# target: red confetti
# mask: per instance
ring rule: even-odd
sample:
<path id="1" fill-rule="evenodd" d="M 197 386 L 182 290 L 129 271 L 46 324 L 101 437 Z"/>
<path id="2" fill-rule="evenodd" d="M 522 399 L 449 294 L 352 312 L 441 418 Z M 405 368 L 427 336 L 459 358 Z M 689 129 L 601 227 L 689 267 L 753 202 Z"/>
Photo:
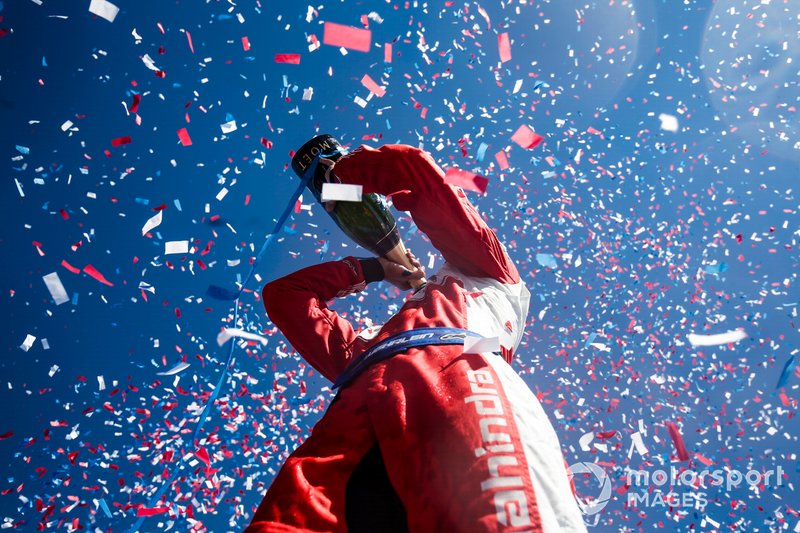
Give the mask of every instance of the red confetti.
<path id="1" fill-rule="evenodd" d="M 115 147 L 123 145 L 129 144 L 133 141 L 132 140 L 130 136 L 124 136 L 112 140 L 112 146 Z"/>
<path id="2" fill-rule="evenodd" d="M 543 139 L 543 137 L 537 134 L 526 125 L 522 125 L 512 136 L 511 140 L 523 148 L 528 149 L 536 147 Z"/>
<path id="3" fill-rule="evenodd" d="M 444 180 L 450 184 L 481 193 L 481 194 L 485 193 L 488 183 L 488 178 L 466 171 L 452 167 L 447 169 Z"/>
<path id="4" fill-rule="evenodd" d="M 301 54 L 276 54 L 274 60 L 277 63 L 282 63 L 300 65 Z"/>
<path id="5" fill-rule="evenodd" d="M 164 507 L 156 508 L 147 508 L 141 507 L 137 509 L 137 516 L 139 517 L 143 516 L 147 517 L 162 514 L 169 512 L 169 508 Z"/>
<path id="6" fill-rule="evenodd" d="M 365 74 L 361 80 L 361 82 L 368 90 L 374 94 L 379 97 L 383 97 L 385 95 L 386 91 L 375 82 L 369 75 Z"/>
<path id="7" fill-rule="evenodd" d="M 357 51 L 366 52 L 370 51 L 371 41 L 371 31 L 367 30 L 329 22 L 326 22 L 324 28 L 323 43 L 332 46 L 338 46 Z"/>
<path id="8" fill-rule="evenodd" d="M 509 38 L 507 32 L 498 35 L 498 46 L 500 59 L 503 63 L 511 60 L 511 52 Z"/>
<path id="9" fill-rule="evenodd" d="M 61 265 L 71 272 L 75 274 L 79 274 L 81 272 L 79 268 L 74 267 L 67 262 L 66 260 L 62 260 Z"/>
<path id="10" fill-rule="evenodd" d="M 0 435 L 0 440 L 5 440 L 13 436 L 13 432 L 9 431 L 8 432 L 1 434 Z"/>
<path id="11" fill-rule="evenodd" d="M 130 112 L 135 114 L 138 110 L 141 100 L 141 95 L 135 94 L 133 96 L 133 102 L 130 107 Z"/>
<path id="12" fill-rule="evenodd" d="M 247 36 L 243 36 L 242 39 L 243 50 L 245 51 L 249 51 L 250 49 L 250 44 L 249 40 Z"/>
<path id="13" fill-rule="evenodd" d="M 182 145 L 184 146 L 188 146 L 192 145 L 192 141 L 186 128 L 182 128 L 177 131 L 178 135 Z"/>
<path id="14" fill-rule="evenodd" d="M 672 439 L 678 456 L 681 461 L 689 461 L 689 455 L 686 449 L 682 436 L 678 427 L 674 423 L 670 422 L 664 422 L 667 428 Z"/>
<path id="15" fill-rule="evenodd" d="M 500 169 L 505 170 L 509 168 L 508 157 L 503 149 L 495 154 L 495 158 L 498 163 Z"/>
<path id="16" fill-rule="evenodd" d="M 84 267 L 83 272 L 84 272 L 98 281 L 106 285 L 111 286 L 115 286 L 110 282 L 98 271 L 92 266 L 93 265 L 88 264 Z"/>
<path id="17" fill-rule="evenodd" d="M 201 461 L 209 468 L 211 464 L 209 454 L 205 448 L 201 447 L 195 451 L 195 456 Z"/>

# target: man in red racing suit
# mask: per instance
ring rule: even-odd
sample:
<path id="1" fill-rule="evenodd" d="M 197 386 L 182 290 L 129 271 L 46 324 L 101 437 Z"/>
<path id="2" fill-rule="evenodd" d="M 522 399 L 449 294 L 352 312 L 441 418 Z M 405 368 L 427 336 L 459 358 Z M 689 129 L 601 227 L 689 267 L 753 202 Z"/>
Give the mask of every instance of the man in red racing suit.
<path id="1" fill-rule="evenodd" d="M 426 152 L 406 145 L 386 145 L 378 149 L 362 147 L 336 161 L 333 171 L 343 183 L 363 185 L 363 192 L 391 195 L 395 208 L 410 212 L 415 223 L 444 257 L 445 264 L 385 325 L 356 333 L 350 323 L 326 306 L 328 300 L 363 290 L 368 282 L 383 278 L 374 261 L 350 258 L 309 267 L 265 285 L 262 296 L 269 317 L 306 361 L 333 382 L 352 359 L 371 346 L 397 332 L 426 327 L 462 328 L 479 334 L 484 338 L 474 350 L 465 345 L 436 345 L 413 348 L 371 365 L 341 390 L 306 441 L 286 459 L 245 533 L 297 531 L 414 531 L 449 532 L 510 531 L 586 531 L 572 492 L 558 439 L 537 398 L 510 366 L 524 330 L 530 295 L 505 250 L 461 190 L 446 183 L 443 172 Z M 500 348 L 482 350 L 494 342 Z"/>

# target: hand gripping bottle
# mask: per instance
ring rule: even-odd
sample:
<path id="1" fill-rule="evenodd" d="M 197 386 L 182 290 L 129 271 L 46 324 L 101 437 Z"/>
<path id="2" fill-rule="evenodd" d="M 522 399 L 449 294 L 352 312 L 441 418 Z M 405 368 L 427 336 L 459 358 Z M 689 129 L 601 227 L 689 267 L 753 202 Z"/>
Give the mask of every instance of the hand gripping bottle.
<path id="1" fill-rule="evenodd" d="M 407 258 L 405 248 L 399 234 L 396 221 L 383 197 L 377 194 L 363 194 L 361 202 L 337 201 L 333 210 L 328 212 L 335 222 L 353 241 L 374 254 L 385 258 L 413 270 L 414 267 Z M 322 159 L 334 162 L 347 153 L 343 146 L 334 138 L 326 133 L 315 137 L 304 144 L 292 158 L 291 165 L 295 173 L 302 178 L 309 172 L 314 171 L 308 182 L 308 188 L 321 204 L 322 185 L 328 180 L 340 182 L 334 171 L 326 173 L 329 168 L 327 164 L 318 162 Z M 416 290 L 426 282 L 424 278 L 413 283 Z"/>

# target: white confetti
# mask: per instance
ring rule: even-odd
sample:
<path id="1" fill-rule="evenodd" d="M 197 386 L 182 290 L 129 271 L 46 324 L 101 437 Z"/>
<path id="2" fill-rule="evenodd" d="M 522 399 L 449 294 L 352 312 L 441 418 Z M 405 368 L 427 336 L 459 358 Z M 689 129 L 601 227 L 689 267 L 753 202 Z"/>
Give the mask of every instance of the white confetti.
<path id="1" fill-rule="evenodd" d="M 589 445 L 593 441 L 594 437 L 594 432 L 588 432 L 582 436 L 579 440 L 579 445 L 583 451 L 590 451 L 591 449 Z"/>
<path id="2" fill-rule="evenodd" d="M 147 54 L 145 54 L 142 58 L 142 60 L 146 67 L 154 71 L 158 71 L 160 70 L 155 64 L 152 58 Z"/>
<path id="3" fill-rule="evenodd" d="M 723 333 L 711 335 L 704 335 L 691 333 L 687 335 L 689 343 L 694 346 L 709 346 L 722 345 L 735 342 L 743 339 L 748 335 L 742 330 L 734 330 Z"/>
<path id="4" fill-rule="evenodd" d="M 153 229 L 157 227 L 162 223 L 163 211 L 159 210 L 156 215 L 152 216 L 151 218 L 147 220 L 145 224 L 142 228 L 142 234 L 143 236 Z"/>
<path id="5" fill-rule="evenodd" d="M 65 132 L 70 128 L 73 126 L 73 122 L 69 120 L 66 120 L 61 126 L 61 130 Z"/>
<path id="6" fill-rule="evenodd" d="M 99 389 L 100 391 L 105 390 L 106 386 L 104 379 L 104 376 L 100 375 L 97 376 L 97 377 Z"/>
<path id="7" fill-rule="evenodd" d="M 661 113 L 658 118 L 660 119 L 661 123 L 660 128 L 663 130 L 673 132 L 677 132 L 679 127 L 677 118 L 675 116 L 663 113 Z"/>
<path id="8" fill-rule="evenodd" d="M 182 241 L 167 241 L 165 244 L 165 254 L 175 254 L 188 253 L 188 240 L 184 240 Z"/>
<path id="9" fill-rule="evenodd" d="M 117 6 L 106 0 L 91 0 L 89 8 L 90 12 L 112 23 L 120 10 Z"/>
<path id="10" fill-rule="evenodd" d="M 231 120 L 231 121 L 224 123 L 220 125 L 223 134 L 225 134 L 230 133 L 237 130 L 238 128 L 235 120 Z"/>
<path id="11" fill-rule="evenodd" d="M 190 366 L 187 362 L 180 362 L 170 369 L 164 372 L 158 372 L 157 375 L 167 376 L 174 375 L 184 370 Z"/>
<path id="12" fill-rule="evenodd" d="M 28 334 L 27 334 L 25 339 L 24 341 L 20 346 L 21 349 L 26 352 L 31 348 L 36 339 L 36 337 L 32 335 Z"/>
<path id="13" fill-rule="evenodd" d="M 265 337 L 234 328 L 225 328 L 217 335 L 217 342 L 220 347 L 233 337 L 236 337 L 251 340 L 255 340 L 259 342 L 263 345 L 266 345 L 268 341 Z"/>
<path id="14" fill-rule="evenodd" d="M 631 458 L 634 448 L 641 456 L 645 456 L 648 452 L 647 448 L 643 441 L 642 434 L 637 431 L 631 435 L 632 444 L 628 452 L 628 458 Z"/>
<path id="15" fill-rule="evenodd" d="M 70 300 L 64 287 L 57 273 L 53 272 L 42 277 L 56 305 L 60 305 L 69 301 Z"/>

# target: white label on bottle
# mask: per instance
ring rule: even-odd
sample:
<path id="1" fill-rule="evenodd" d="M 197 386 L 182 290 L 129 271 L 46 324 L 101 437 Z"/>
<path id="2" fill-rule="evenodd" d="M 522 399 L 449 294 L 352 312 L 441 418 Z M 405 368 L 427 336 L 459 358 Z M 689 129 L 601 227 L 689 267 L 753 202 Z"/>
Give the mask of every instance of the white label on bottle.
<path id="1" fill-rule="evenodd" d="M 362 193 L 363 189 L 362 185 L 345 184 L 337 183 L 323 183 L 322 185 L 321 198 L 322 202 L 333 201 L 345 201 L 358 202 L 362 201 Z"/>

